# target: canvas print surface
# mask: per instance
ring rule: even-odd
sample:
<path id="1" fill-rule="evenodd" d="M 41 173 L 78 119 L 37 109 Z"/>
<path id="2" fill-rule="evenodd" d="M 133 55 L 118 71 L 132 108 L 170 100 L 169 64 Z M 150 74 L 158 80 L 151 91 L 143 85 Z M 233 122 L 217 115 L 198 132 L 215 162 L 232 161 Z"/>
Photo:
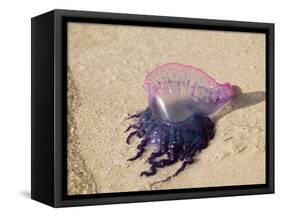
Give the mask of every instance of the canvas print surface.
<path id="1" fill-rule="evenodd" d="M 67 73 L 67 123 L 68 127 L 67 150 L 67 193 L 71 195 L 190 188 L 261 184 L 266 183 L 265 156 L 265 34 L 240 32 L 150 27 L 85 23 L 69 22 L 67 26 L 67 60 L 68 64 Z"/>

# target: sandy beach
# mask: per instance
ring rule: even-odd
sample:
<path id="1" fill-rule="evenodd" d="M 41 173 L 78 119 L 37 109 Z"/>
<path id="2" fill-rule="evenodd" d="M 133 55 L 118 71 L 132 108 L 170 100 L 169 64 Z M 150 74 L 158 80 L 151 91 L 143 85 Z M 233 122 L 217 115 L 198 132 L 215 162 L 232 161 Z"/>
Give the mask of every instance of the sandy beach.
<path id="1" fill-rule="evenodd" d="M 130 146 L 125 143 L 128 134 L 123 132 L 132 121 L 125 120 L 128 115 L 145 109 L 148 105 L 147 94 L 143 88 L 143 84 L 146 74 L 159 65 L 171 62 L 193 65 L 203 70 L 219 82 L 229 82 L 234 85 L 237 95 L 230 104 L 212 117 L 216 123 L 216 134 L 214 139 L 210 141 L 209 146 L 196 156 L 196 161 L 182 173 L 168 182 L 154 185 L 152 190 L 163 189 L 194 188 L 202 187 L 259 184 L 265 183 L 265 34 L 201 30 L 160 28 L 78 23 L 68 23 L 68 152 L 67 156 L 68 174 L 68 195 L 151 190 L 150 186 L 153 182 L 161 180 L 174 173 L 180 163 L 162 169 L 153 177 L 139 177 L 140 172 L 149 169 L 149 164 L 145 161 L 153 149 L 148 149 L 141 159 L 131 162 L 126 160 L 136 154 L 137 138 Z"/>

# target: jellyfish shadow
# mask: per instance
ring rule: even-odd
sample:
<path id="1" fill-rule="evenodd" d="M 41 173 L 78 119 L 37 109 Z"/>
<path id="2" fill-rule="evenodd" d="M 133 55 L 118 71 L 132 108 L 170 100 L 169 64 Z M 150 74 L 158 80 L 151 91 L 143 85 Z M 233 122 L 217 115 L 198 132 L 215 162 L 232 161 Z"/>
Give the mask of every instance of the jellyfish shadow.
<path id="1" fill-rule="evenodd" d="M 265 101 L 265 91 L 259 91 L 253 92 L 243 93 L 240 87 L 238 86 L 233 86 L 234 89 L 236 94 L 235 96 L 230 103 L 230 104 L 225 107 L 220 111 L 214 115 L 213 119 L 215 122 L 234 111 L 241 109 L 258 104 L 259 103 Z"/>

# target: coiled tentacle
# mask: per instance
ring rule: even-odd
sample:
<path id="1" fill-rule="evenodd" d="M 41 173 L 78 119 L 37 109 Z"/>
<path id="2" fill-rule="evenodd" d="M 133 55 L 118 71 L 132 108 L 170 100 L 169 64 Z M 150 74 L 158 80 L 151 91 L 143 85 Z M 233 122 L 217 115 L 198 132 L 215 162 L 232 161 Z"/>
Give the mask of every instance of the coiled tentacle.
<path id="1" fill-rule="evenodd" d="M 171 123 L 162 121 L 153 117 L 151 110 L 149 107 L 144 111 L 130 116 L 135 118 L 135 123 L 129 127 L 126 132 L 131 130 L 129 129 L 136 129 L 128 135 L 127 142 L 129 145 L 132 138 L 136 136 L 141 139 L 141 143 L 137 147 L 138 150 L 136 155 L 128 160 L 133 161 L 141 157 L 145 151 L 145 147 L 150 144 L 154 145 L 158 149 L 151 153 L 147 160 L 150 165 L 149 171 L 144 171 L 139 174 L 142 176 L 152 176 L 156 174 L 158 169 L 174 164 L 181 160 L 182 164 L 174 174 L 161 181 L 167 181 L 183 172 L 188 165 L 193 163 L 196 153 L 207 147 L 209 142 L 214 136 L 215 131 L 214 130 L 215 127 L 213 122 L 210 118 L 203 114 L 195 114 L 189 117 L 185 120 L 179 123 Z"/>

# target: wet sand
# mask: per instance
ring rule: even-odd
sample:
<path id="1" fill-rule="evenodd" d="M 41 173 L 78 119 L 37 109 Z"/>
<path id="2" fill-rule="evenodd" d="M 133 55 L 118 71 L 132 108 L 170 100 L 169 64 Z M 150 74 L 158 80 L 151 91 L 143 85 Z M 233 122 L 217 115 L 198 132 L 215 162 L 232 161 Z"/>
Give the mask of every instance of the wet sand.
<path id="1" fill-rule="evenodd" d="M 198 30 L 140 27 L 77 23 L 69 23 L 68 28 L 68 159 L 68 195 L 151 190 L 150 185 L 154 182 L 165 178 L 175 172 L 181 163 L 162 169 L 153 177 L 140 177 L 138 173 L 149 168 L 149 164 L 145 162 L 152 149 L 148 149 L 142 158 L 133 162 L 128 162 L 127 159 L 135 155 L 138 142 L 137 138 L 129 147 L 125 142 L 128 134 L 122 133 L 131 122 L 125 120 L 128 114 L 145 109 L 147 105 L 147 95 L 143 87 L 144 78 L 149 71 L 162 64 L 173 62 L 192 65 L 205 71 L 219 82 L 229 82 L 236 86 L 237 95 L 231 103 L 212 118 L 216 121 L 216 135 L 207 148 L 197 155 L 195 162 L 182 173 L 168 182 L 154 185 L 152 189 L 168 189 L 257 184 L 265 183 L 265 34 Z"/>

